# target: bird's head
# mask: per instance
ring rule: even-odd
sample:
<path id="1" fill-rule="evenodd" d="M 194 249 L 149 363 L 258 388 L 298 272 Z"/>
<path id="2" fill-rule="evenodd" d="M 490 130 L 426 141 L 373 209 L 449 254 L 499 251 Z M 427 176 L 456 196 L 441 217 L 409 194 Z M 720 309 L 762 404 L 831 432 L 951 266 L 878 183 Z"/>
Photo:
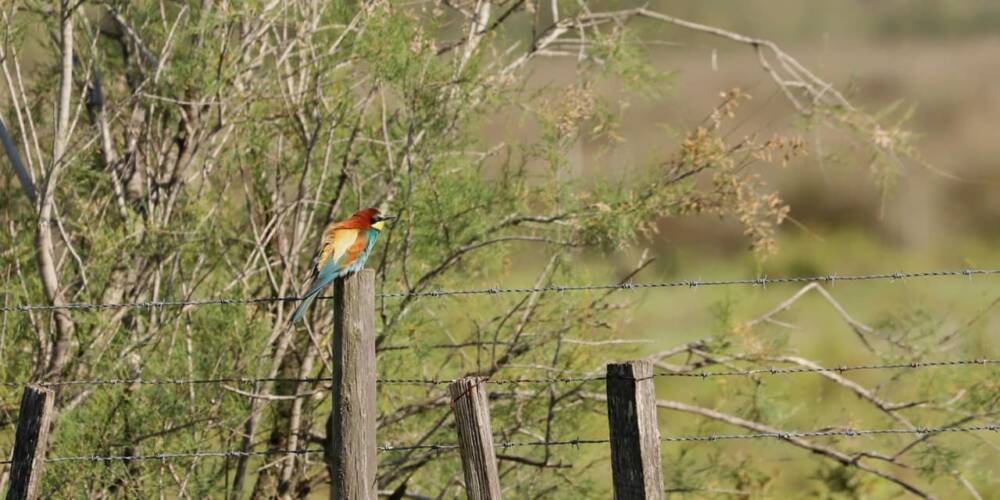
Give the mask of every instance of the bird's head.
<path id="1" fill-rule="evenodd" d="M 383 215 L 377 208 L 367 208 L 354 214 L 353 217 L 357 218 L 368 224 L 373 229 L 377 231 L 381 231 L 385 228 L 385 223 L 396 219 L 396 216 Z"/>

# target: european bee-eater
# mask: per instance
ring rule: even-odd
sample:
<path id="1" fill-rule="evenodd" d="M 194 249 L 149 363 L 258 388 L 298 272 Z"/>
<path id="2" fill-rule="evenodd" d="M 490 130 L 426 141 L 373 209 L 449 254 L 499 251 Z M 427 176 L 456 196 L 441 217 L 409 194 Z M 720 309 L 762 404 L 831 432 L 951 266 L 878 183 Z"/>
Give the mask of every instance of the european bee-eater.
<path id="1" fill-rule="evenodd" d="M 312 287 L 307 291 L 302 301 L 292 316 L 292 321 L 296 322 L 300 320 L 318 295 L 337 278 L 357 272 L 363 268 L 385 223 L 396 217 L 383 215 L 375 208 L 368 208 L 357 212 L 344 221 L 333 223 L 324 232 L 321 252 L 314 272 L 315 276 Z"/>

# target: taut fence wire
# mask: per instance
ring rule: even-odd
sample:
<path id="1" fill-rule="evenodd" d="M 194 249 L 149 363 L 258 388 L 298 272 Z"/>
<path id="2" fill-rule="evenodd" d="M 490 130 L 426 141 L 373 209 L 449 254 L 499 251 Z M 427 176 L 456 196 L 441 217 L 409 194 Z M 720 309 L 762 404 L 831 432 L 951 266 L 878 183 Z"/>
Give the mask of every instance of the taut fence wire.
<path id="1" fill-rule="evenodd" d="M 752 433 L 694 435 L 680 436 L 664 436 L 659 439 L 663 442 L 712 442 L 732 440 L 779 439 L 830 437 L 857 437 L 896 434 L 918 434 L 922 435 L 946 433 L 964 433 L 984 431 L 1000 432 L 1000 423 L 975 426 L 945 427 L 892 428 L 884 429 L 838 429 L 811 431 L 792 431 Z M 610 439 L 571 439 L 567 440 L 498 442 L 493 444 L 495 448 L 505 449 L 519 447 L 542 446 L 575 446 L 597 444 L 610 444 Z M 458 449 L 460 445 L 448 443 L 449 444 L 428 444 L 408 446 L 400 446 L 384 445 L 379 447 L 379 452 L 397 452 L 419 450 L 451 450 Z"/>
<path id="2" fill-rule="evenodd" d="M 858 437 L 882 435 L 923 435 L 949 433 L 1000 432 L 1000 424 L 992 423 L 975 426 L 866 429 L 836 429 L 812 431 L 793 431 L 753 433 L 665 436 L 661 437 L 661 442 L 713 442 L 735 440 L 777 439 L 836 437 Z M 75 462 L 86 462 L 97 463 L 143 461 L 161 461 L 200 458 L 231 458 L 278 455 L 296 455 L 319 454 L 324 452 L 324 448 L 308 448 L 306 449 L 273 449 L 257 451 L 199 451 L 154 453 L 156 454 L 72 456 L 45 458 L 46 463 Z M 495 442 L 494 447 L 498 449 L 543 446 L 569 446 L 578 447 L 583 445 L 610 444 L 610 439 L 577 439 L 560 440 L 516 441 Z M 459 445 L 451 443 L 399 446 L 385 444 L 378 447 L 378 452 L 385 453 L 426 450 L 433 451 L 447 451 L 459 449 Z M 0 465 L 12 464 L 10 460 L 0 460 Z"/>
<path id="3" fill-rule="evenodd" d="M 154 386 L 175 385 L 198 385 L 231 384 L 244 385 L 269 382 L 280 383 L 300 383 L 331 382 L 333 378 L 327 377 L 301 378 L 269 377 L 256 378 L 234 377 L 219 377 L 217 378 L 191 379 L 158 379 L 124 378 L 92 379 L 86 380 L 69 380 L 49 382 L 42 381 L 36 382 L 0 382 L 0 386 L 9 387 L 20 387 L 31 384 L 43 387 L 76 386 L 105 386 L 128 385 L 150 385 Z"/>
<path id="4" fill-rule="evenodd" d="M 888 369 L 919 369 L 939 367 L 1000 365 L 1000 359 L 985 359 L 975 359 L 869 364 L 841 365 L 834 367 L 770 367 L 741 370 L 695 372 L 658 372 L 653 374 L 652 378 L 667 377 L 681 377 L 700 378 L 765 375 L 784 375 L 827 372 L 841 373 L 854 371 Z M 283 383 L 307 383 L 332 382 L 333 378 L 327 377 L 297 378 L 275 377 L 251 378 L 239 377 L 221 377 L 200 379 L 166 379 L 118 378 L 45 382 L 0 382 L 1 387 L 22 387 L 31 383 L 42 387 L 75 386 L 150 385 L 156 386 L 173 385 L 252 384 L 268 382 Z M 496 385 L 519 385 L 594 382 L 607 380 L 607 376 L 603 374 L 589 376 L 540 378 L 514 378 L 508 379 L 483 377 L 483 382 Z M 376 383 L 384 385 L 448 385 L 457 379 L 394 378 L 379 378 Z"/>
<path id="5" fill-rule="evenodd" d="M 766 374 L 775 375 L 783 375 L 822 372 L 834 372 L 839 373 L 864 370 L 889 369 L 916 369 L 937 367 L 978 365 L 983 366 L 1000 364 L 1000 359 L 974 359 L 966 360 L 911 362 L 880 364 L 842 365 L 835 367 L 771 367 L 755 369 L 707 372 L 660 372 L 652 374 L 652 378 L 665 377 L 680 377 L 703 378 L 726 376 L 750 376 Z M 551 378 L 499 379 L 488 378 L 484 382 L 497 385 L 567 383 L 602 381 L 608 379 L 606 375 L 575 377 Z M 447 379 L 380 379 L 379 383 L 383 384 L 410 385 L 439 385 L 450 384 L 455 380 Z"/>
<path id="6" fill-rule="evenodd" d="M 240 451 L 236 450 L 214 451 L 168 452 L 143 455 L 106 455 L 54 457 L 44 459 L 46 463 L 76 462 L 95 462 L 164 461 L 182 459 L 205 458 L 232 458 L 279 455 L 301 455 L 323 453 L 325 449 L 319 448 L 310 448 L 308 449 L 274 449 L 255 451 Z M 0 465 L 12 464 L 10 460 L 0 460 Z"/>
<path id="7" fill-rule="evenodd" d="M 438 297 L 480 295 L 547 293 L 611 290 L 636 290 L 662 288 L 694 288 L 710 286 L 735 286 L 740 285 L 765 287 L 769 285 L 819 282 L 831 284 L 838 282 L 869 281 L 899 281 L 916 278 L 965 277 L 1000 275 L 1000 269 L 965 269 L 961 270 L 948 270 L 850 275 L 827 275 L 771 278 L 767 277 L 717 280 L 687 280 L 647 283 L 620 282 L 614 283 L 575 285 L 552 285 L 540 287 L 503 287 L 393 292 L 375 294 L 379 298 Z M 300 302 L 301 296 L 281 297 L 192 299 L 186 300 L 147 301 L 112 303 L 75 303 L 60 305 L 29 304 L 0 307 L 0 313 L 65 310 L 158 309 L 180 307 L 194 307 L 214 305 L 256 305 L 280 302 Z M 321 296 L 320 299 L 332 299 L 332 296 Z"/>

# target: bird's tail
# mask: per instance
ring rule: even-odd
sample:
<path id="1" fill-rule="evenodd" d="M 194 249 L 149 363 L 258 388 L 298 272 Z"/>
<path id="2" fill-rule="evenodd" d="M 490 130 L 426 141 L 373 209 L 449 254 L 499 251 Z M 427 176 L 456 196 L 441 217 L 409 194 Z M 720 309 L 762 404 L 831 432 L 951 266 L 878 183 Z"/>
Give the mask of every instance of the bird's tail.
<path id="1" fill-rule="evenodd" d="M 299 305 L 293 314 L 292 319 L 293 323 L 300 321 L 316 298 L 320 293 L 332 280 L 327 281 L 322 281 L 316 284 L 308 291 Z"/>

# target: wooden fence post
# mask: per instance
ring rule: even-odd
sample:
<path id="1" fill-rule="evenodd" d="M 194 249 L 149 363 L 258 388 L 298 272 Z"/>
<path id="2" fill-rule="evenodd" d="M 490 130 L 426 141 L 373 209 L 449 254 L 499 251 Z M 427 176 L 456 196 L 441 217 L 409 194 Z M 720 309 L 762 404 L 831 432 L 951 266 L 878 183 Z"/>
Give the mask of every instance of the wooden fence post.
<path id="1" fill-rule="evenodd" d="M 476 377 L 465 377 L 450 384 L 449 391 L 454 411 L 468 499 L 473 500 L 493 500 L 501 498 L 498 470 L 491 429 L 488 397 L 486 389 L 486 381 Z"/>
<path id="2" fill-rule="evenodd" d="M 660 450 L 660 436 L 657 420 L 657 411 L 652 362 L 644 360 L 608 365 L 606 382 L 614 495 L 615 500 L 650 499 L 664 499 Z"/>
<path id="3" fill-rule="evenodd" d="M 334 332 L 332 342 L 332 407 L 328 427 L 327 461 L 331 475 L 331 498 L 339 500 L 376 499 L 376 415 L 375 286 L 375 270 L 363 270 L 348 277 L 336 280 L 334 286 Z"/>
<path id="4" fill-rule="evenodd" d="M 15 440 L 9 477 L 10 483 L 6 500 L 33 500 L 38 498 L 38 489 L 44 466 L 44 462 L 51 420 L 53 412 L 54 394 L 52 390 L 31 385 L 24 387 L 15 435 Z"/>

